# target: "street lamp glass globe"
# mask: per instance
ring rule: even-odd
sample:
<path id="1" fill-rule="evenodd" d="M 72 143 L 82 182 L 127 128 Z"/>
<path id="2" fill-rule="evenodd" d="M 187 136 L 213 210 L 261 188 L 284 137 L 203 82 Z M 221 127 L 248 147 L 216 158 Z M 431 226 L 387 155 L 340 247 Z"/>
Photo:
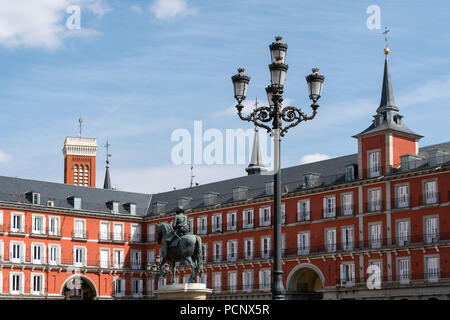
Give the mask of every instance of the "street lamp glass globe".
<path id="1" fill-rule="evenodd" d="M 312 69 L 313 73 L 305 77 L 308 85 L 308 91 L 310 99 L 314 101 L 315 102 L 321 97 L 323 84 L 325 76 L 318 74 L 319 70 L 318 68 L 314 68 Z"/>
<path id="2" fill-rule="evenodd" d="M 278 57 L 276 62 L 269 65 L 270 72 L 271 76 L 271 82 L 272 86 L 279 87 L 283 87 L 285 82 L 287 70 L 288 70 L 288 65 L 285 64 L 281 62 L 282 57 Z"/>
<path id="3" fill-rule="evenodd" d="M 282 37 L 278 36 L 274 39 L 277 40 L 270 45 L 269 46 L 271 55 L 271 59 L 272 63 L 273 63 L 277 62 L 277 58 L 279 57 L 281 58 L 281 62 L 284 63 L 285 61 L 286 53 L 288 45 L 282 42 Z"/>
<path id="4" fill-rule="evenodd" d="M 248 87 L 250 79 L 250 77 L 244 74 L 245 69 L 243 68 L 239 68 L 237 74 L 232 77 L 232 81 L 234 86 L 234 93 L 235 97 L 238 102 L 245 100 Z"/>

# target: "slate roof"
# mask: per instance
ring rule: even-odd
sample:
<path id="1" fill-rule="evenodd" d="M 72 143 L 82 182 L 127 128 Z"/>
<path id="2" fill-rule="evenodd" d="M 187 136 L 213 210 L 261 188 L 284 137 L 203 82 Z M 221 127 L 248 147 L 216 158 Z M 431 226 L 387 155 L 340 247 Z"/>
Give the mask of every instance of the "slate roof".
<path id="1" fill-rule="evenodd" d="M 272 182 L 274 176 L 255 174 L 192 187 L 155 194 L 145 194 L 86 187 L 57 183 L 40 181 L 11 177 L 0 176 L 0 201 L 31 204 L 31 197 L 25 195 L 30 192 L 40 193 L 41 204 L 45 206 L 48 200 L 54 201 L 55 207 L 71 209 L 73 208 L 69 198 L 75 196 L 82 198 L 82 210 L 97 211 L 111 214 L 111 208 L 106 204 L 111 201 L 118 201 L 120 205 L 120 214 L 129 214 L 126 204 L 131 203 L 136 204 L 136 216 L 143 216 L 152 214 L 152 204 L 159 202 L 167 202 L 166 212 L 173 212 L 178 204 L 178 199 L 185 197 L 192 198 L 189 208 L 199 208 L 204 206 L 203 195 L 210 192 L 215 192 L 219 194 L 217 203 L 224 203 L 233 202 L 232 192 L 234 188 L 241 186 L 249 188 L 246 199 L 266 197 L 265 186 L 267 182 Z M 339 184 L 345 181 L 345 167 L 357 164 L 357 153 L 345 156 L 286 168 L 281 171 L 282 189 L 283 193 L 287 191 L 291 192 L 301 190 L 305 173 L 311 173 L 320 174 L 319 185 Z M 420 148 L 419 155 L 426 157 L 428 151 L 438 149 L 450 153 L 450 141 L 443 143 Z M 450 162 L 450 155 L 446 161 Z"/>

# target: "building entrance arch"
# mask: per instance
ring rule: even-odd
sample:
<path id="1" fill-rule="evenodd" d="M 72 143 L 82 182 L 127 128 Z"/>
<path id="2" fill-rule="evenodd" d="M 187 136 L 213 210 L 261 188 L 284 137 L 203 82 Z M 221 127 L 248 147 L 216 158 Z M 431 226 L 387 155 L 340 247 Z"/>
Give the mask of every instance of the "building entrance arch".
<path id="1" fill-rule="evenodd" d="M 323 275 L 319 268 L 312 264 L 306 263 L 296 266 L 290 273 L 287 279 L 287 283 L 288 295 L 290 299 L 301 300 L 309 300 L 322 299 L 322 294 L 319 290 L 323 288 L 325 280 Z"/>
<path id="2" fill-rule="evenodd" d="M 97 296 L 97 290 L 95 285 L 90 278 L 86 276 L 78 274 L 76 274 L 69 277 L 64 283 L 61 290 L 61 294 L 65 297 L 66 300 L 94 300 Z"/>

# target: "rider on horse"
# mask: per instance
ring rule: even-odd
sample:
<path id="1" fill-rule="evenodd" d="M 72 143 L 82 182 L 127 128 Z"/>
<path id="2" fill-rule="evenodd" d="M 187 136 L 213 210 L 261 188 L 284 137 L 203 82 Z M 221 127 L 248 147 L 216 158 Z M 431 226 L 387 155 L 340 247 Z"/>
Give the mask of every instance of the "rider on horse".
<path id="1" fill-rule="evenodd" d="M 189 226 L 189 222 L 188 217 L 184 214 L 184 210 L 181 206 L 177 206 L 176 214 L 173 220 L 172 225 L 172 230 L 163 243 L 160 253 L 161 257 L 165 257 L 167 252 L 167 249 L 170 243 L 175 237 L 181 239 L 182 236 L 188 233 Z"/>

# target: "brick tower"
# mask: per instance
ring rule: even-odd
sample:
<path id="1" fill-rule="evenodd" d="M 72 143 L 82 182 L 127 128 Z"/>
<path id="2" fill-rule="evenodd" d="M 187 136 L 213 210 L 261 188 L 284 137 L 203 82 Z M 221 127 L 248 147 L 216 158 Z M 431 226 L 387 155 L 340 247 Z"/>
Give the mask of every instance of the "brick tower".
<path id="1" fill-rule="evenodd" d="M 96 187 L 96 154 L 98 147 L 96 138 L 72 137 L 66 137 L 63 148 L 64 162 L 64 183 L 90 187 Z"/>

